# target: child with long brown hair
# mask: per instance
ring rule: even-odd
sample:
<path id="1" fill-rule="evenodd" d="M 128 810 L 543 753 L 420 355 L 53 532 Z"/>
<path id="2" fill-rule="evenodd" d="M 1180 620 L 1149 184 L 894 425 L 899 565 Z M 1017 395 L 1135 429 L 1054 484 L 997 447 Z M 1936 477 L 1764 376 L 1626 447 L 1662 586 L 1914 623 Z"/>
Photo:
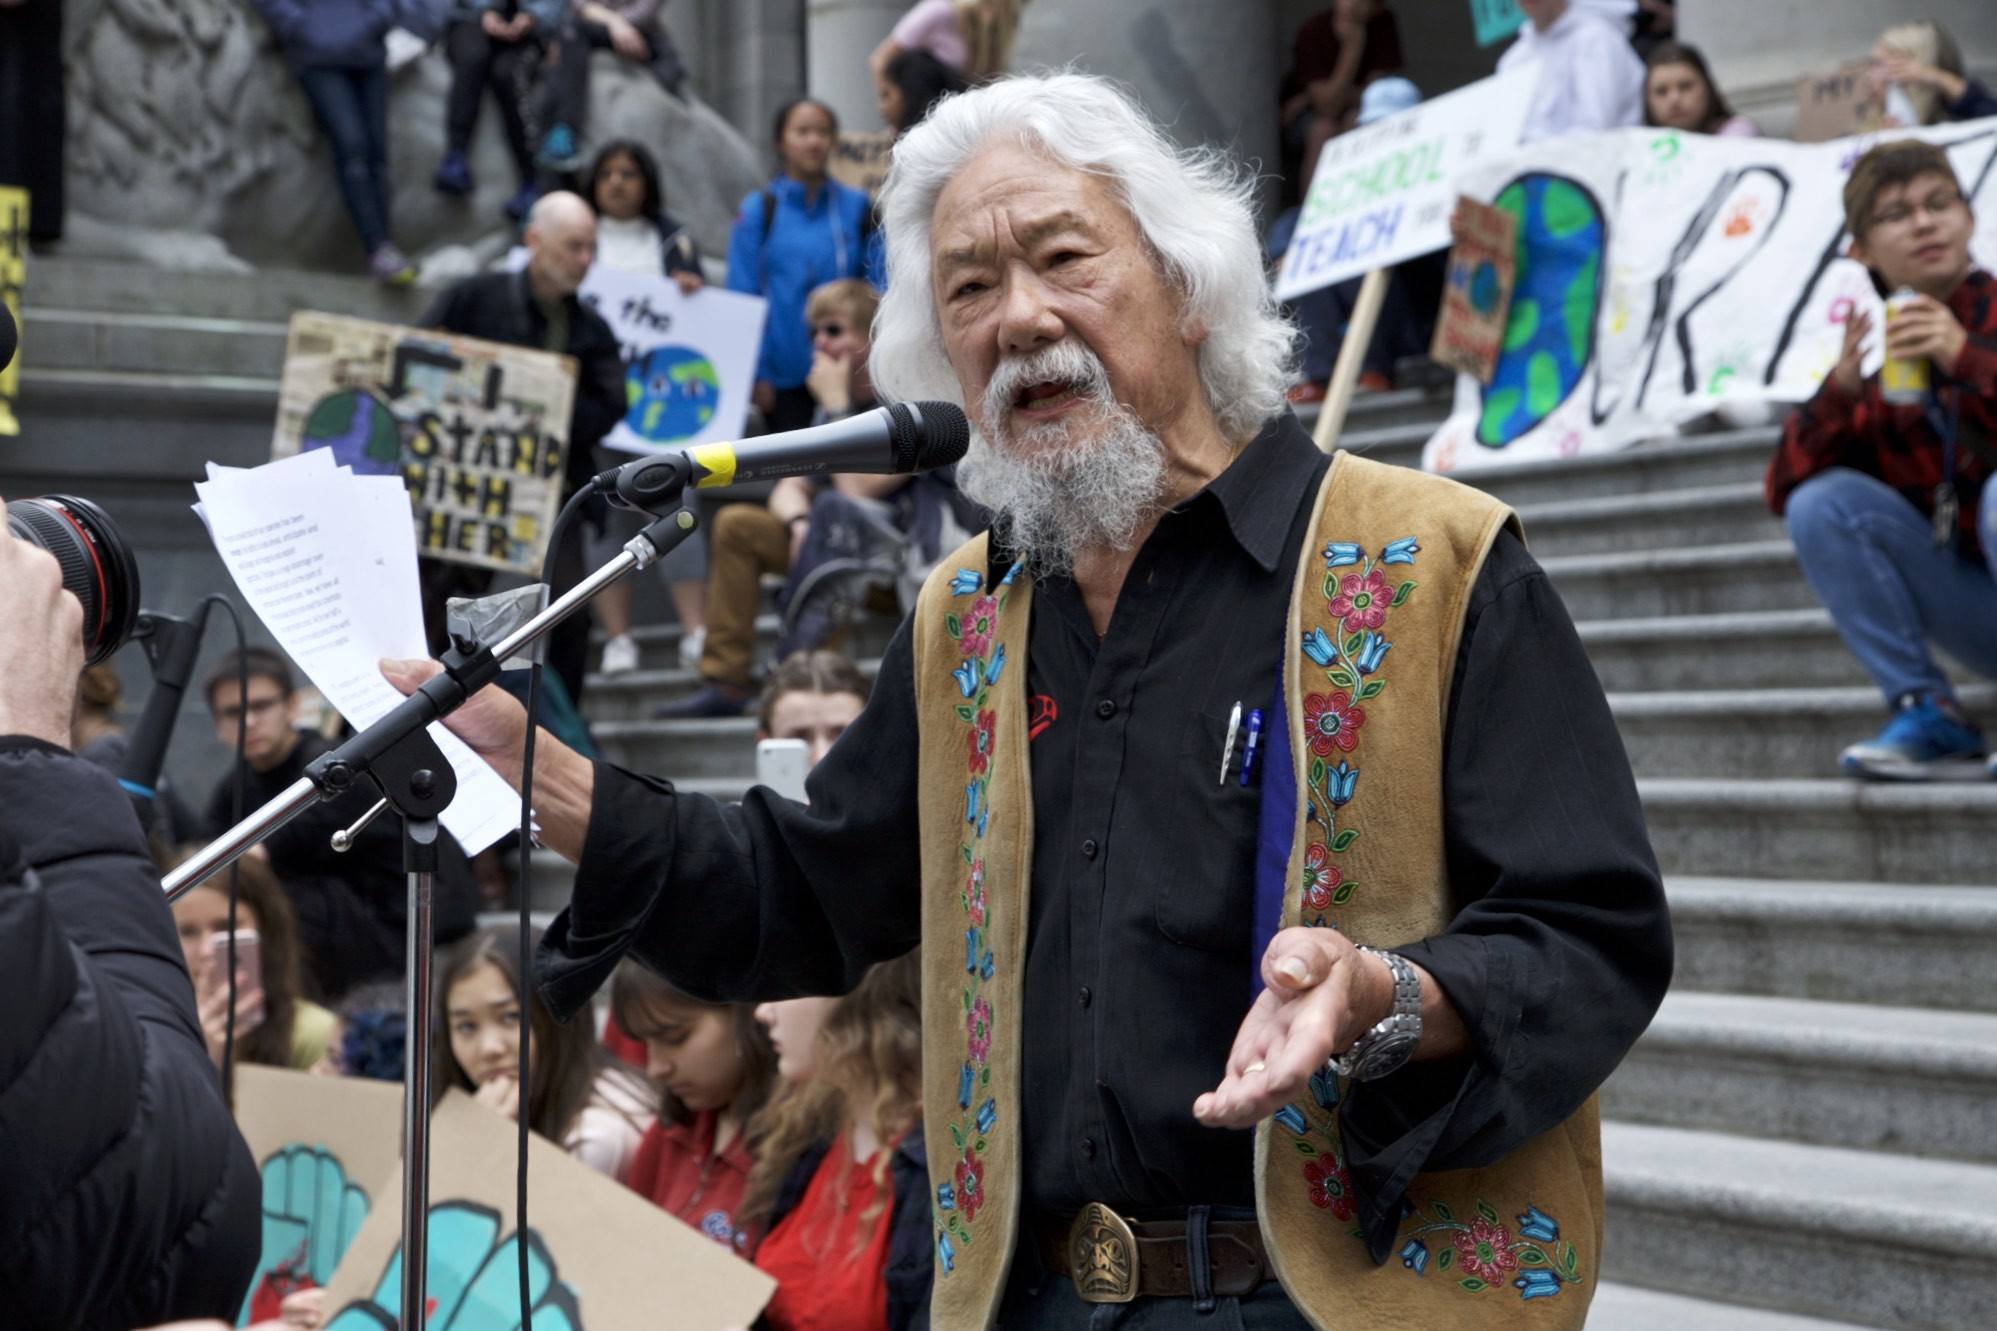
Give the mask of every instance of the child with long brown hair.
<path id="1" fill-rule="evenodd" d="M 741 1208 L 742 1221 L 765 1233 L 755 1263 L 779 1282 L 763 1319 L 771 1331 L 904 1331 L 923 1322 L 932 1281 L 931 1226 L 927 1168 L 920 1122 L 921 1080 L 920 967 L 917 953 L 872 967 L 855 990 L 826 1009 L 821 998 L 762 1004 L 756 1014 L 775 1034 L 789 1083 L 752 1127 L 756 1159 Z"/>
<path id="2" fill-rule="evenodd" d="M 433 1042 L 433 1106 L 451 1086 L 472 1093 L 478 1101 L 516 1121 L 524 1105 L 530 1128 L 599 1172 L 623 1182 L 657 1107 L 655 1095 L 639 1076 L 610 1059 L 587 1020 L 560 1025 L 519 973 L 519 929 L 506 926 L 481 930 L 456 945 L 439 966 Z M 519 1072 L 523 1003 L 526 1007 L 529 1085 L 522 1091 Z"/>

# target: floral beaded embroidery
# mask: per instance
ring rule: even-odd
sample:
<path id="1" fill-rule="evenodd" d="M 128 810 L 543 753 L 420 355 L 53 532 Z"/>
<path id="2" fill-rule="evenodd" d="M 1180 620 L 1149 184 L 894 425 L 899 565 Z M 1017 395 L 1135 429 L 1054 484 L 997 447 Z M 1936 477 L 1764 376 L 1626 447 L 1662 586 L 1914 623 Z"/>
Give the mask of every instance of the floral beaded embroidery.
<path id="1" fill-rule="evenodd" d="M 975 569 L 958 568 L 948 584 L 952 598 L 971 598 L 968 606 L 947 615 L 944 625 L 959 649 L 950 673 L 962 701 L 953 711 L 964 728 L 965 820 L 961 854 L 965 877 L 960 897 L 965 919 L 965 979 L 961 994 L 964 1019 L 963 1057 L 958 1075 L 957 1115 L 948 1128 L 959 1157 L 954 1163 L 951 1180 L 937 1187 L 934 1207 L 939 1218 L 936 1258 L 941 1275 L 953 1273 L 957 1251 L 972 1242 L 972 1229 L 984 1200 L 985 1155 L 998 1121 L 989 1061 L 998 1015 L 986 988 L 998 964 L 991 943 L 983 848 L 992 816 L 990 780 L 998 727 L 992 693 L 1007 666 L 1004 645 L 997 642 L 999 621 L 1021 566 L 1015 565 L 1002 580 L 996 595 L 985 593 L 985 577 Z"/>

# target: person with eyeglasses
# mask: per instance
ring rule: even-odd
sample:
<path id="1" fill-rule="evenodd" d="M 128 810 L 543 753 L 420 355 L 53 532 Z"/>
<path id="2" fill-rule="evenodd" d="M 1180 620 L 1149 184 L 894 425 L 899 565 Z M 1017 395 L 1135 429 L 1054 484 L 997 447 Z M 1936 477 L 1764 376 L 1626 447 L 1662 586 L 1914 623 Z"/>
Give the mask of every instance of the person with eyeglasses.
<path id="1" fill-rule="evenodd" d="M 1877 145 L 1855 162 L 1843 193 L 1852 258 L 1866 266 L 1882 297 L 1900 292 L 1880 338 L 1870 314 L 1855 310 L 1846 319 L 1841 354 L 1818 393 L 1792 413 L 1766 478 L 1768 504 L 1785 520 L 1803 571 L 1850 649 L 1881 689 L 1891 714 L 1880 735 L 1844 749 L 1839 764 L 1850 775 L 1883 780 L 1997 776 L 1978 725 L 1964 710 L 1933 649 L 1988 678 L 1997 678 L 1997 506 L 1982 503 L 1986 482 L 1997 467 L 1997 283 L 1969 254 L 1976 222 L 1944 148 L 1906 139 Z M 1932 369 L 1920 401 L 1892 402 L 1862 366 L 1881 346 L 1889 360 L 1924 362 Z"/>

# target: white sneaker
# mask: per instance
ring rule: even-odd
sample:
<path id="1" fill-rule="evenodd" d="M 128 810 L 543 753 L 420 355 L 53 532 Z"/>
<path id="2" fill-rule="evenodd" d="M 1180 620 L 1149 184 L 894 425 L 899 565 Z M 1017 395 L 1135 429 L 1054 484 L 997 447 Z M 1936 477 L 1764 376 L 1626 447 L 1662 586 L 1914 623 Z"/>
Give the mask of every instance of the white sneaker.
<path id="1" fill-rule="evenodd" d="M 640 663 L 640 650 L 634 639 L 628 633 L 615 636 L 605 642 L 602 653 L 601 672 L 607 676 L 635 671 Z"/>
<path id="2" fill-rule="evenodd" d="M 688 669 L 697 669 L 704 650 L 706 633 L 704 627 L 691 630 L 683 633 L 678 646 L 678 654 L 681 664 Z"/>

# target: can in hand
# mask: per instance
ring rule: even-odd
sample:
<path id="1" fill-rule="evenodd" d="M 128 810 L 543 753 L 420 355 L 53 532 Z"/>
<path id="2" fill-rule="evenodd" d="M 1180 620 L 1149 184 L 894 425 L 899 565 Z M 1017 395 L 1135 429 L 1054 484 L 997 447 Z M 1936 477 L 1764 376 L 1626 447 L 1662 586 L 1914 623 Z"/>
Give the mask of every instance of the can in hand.
<path id="1" fill-rule="evenodd" d="M 1928 396 L 1932 367 L 1927 357 L 1895 358 L 1889 352 L 1882 366 L 1880 377 L 1881 394 L 1885 401 L 1895 404 L 1920 404 Z M 1889 330 L 1893 321 L 1918 294 L 1912 289 L 1903 286 L 1889 298 L 1885 307 L 1886 324 Z"/>

